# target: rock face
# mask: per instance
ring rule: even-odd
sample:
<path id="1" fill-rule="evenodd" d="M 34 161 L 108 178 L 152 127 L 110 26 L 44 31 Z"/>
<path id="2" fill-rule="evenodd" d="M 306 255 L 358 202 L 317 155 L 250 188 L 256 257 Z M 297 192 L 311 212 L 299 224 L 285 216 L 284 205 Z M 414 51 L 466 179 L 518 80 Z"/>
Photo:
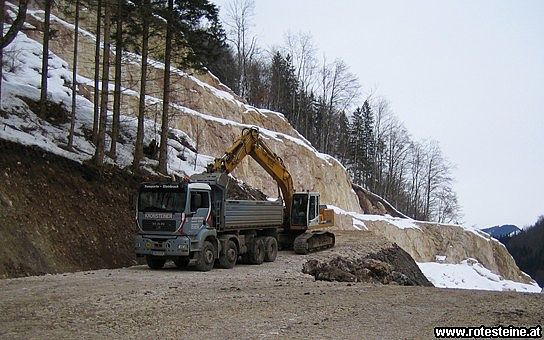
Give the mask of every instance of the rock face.
<path id="1" fill-rule="evenodd" d="M 259 110 L 246 104 L 209 73 L 190 75 L 180 70 L 175 70 L 170 77 L 175 89 L 171 95 L 173 117 L 170 125 L 184 131 L 196 142 L 199 153 L 216 157 L 222 156 L 227 147 L 238 137 L 244 127 L 253 126 L 259 127 L 266 142 L 276 154 L 280 156 L 291 173 L 297 191 L 320 191 L 322 204 L 332 204 L 349 211 L 360 211 L 356 195 L 351 189 L 351 185 L 348 175 L 342 165 L 330 156 L 319 154 L 288 122 L 281 114 L 264 110 Z M 122 109 L 125 114 L 136 114 L 138 107 L 138 95 L 140 72 L 140 58 L 135 55 L 127 55 L 123 69 L 123 88 Z M 263 192 L 268 196 L 278 197 L 277 183 L 252 159 L 245 159 L 232 175 Z M 94 94 L 91 78 L 93 78 L 94 36 L 88 32 L 83 32 L 80 36 L 79 57 L 80 61 L 78 73 L 87 79 L 81 93 L 91 100 Z M 53 17 L 51 25 L 57 32 L 56 38 L 51 41 L 50 48 L 55 54 L 71 64 L 73 49 L 73 27 L 58 17 Z M 148 79 L 147 113 L 149 118 L 153 119 L 159 109 L 161 103 L 163 64 L 151 61 Z M 30 10 L 26 21 L 37 28 L 42 26 L 41 14 Z M 37 31 L 30 31 L 29 36 L 41 42 L 41 33 Z"/>

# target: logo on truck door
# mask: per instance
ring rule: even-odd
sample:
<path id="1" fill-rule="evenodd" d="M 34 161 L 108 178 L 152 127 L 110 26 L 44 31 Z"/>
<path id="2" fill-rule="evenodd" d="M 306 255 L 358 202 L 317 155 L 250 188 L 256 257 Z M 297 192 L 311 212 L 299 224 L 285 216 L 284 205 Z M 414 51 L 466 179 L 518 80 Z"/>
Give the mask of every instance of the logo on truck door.
<path id="1" fill-rule="evenodd" d="M 191 221 L 191 229 L 200 229 L 201 225 L 202 226 L 204 219 L 203 217 L 193 217 Z"/>
<path id="2" fill-rule="evenodd" d="M 173 214 L 171 213 L 145 213 L 144 216 L 144 218 L 149 219 L 169 219 L 173 218 Z"/>

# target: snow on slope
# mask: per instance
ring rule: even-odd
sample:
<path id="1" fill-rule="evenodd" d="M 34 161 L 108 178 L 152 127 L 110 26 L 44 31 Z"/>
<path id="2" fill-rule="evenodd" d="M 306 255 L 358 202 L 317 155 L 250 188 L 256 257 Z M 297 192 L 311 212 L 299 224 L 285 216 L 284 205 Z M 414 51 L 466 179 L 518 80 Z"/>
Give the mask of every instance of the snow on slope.
<path id="1" fill-rule="evenodd" d="M 449 264 L 430 262 L 417 264 L 424 274 L 436 287 L 443 288 L 473 289 L 499 291 L 513 291 L 539 293 L 543 290 L 536 284 L 525 284 L 504 279 L 500 276 L 495 274 L 473 259 L 468 259 L 458 264 Z"/>
<path id="2" fill-rule="evenodd" d="M 364 221 L 383 221 L 391 224 L 395 226 L 400 229 L 412 228 L 415 229 L 420 229 L 414 222 L 414 220 L 407 218 L 401 218 L 393 217 L 389 215 L 372 215 L 346 211 L 338 207 L 330 205 L 326 205 L 330 208 L 334 210 L 335 214 L 346 215 L 352 217 L 353 223 L 353 227 L 358 230 L 369 230 L 365 225 Z"/>
<path id="3" fill-rule="evenodd" d="M 92 158 L 95 148 L 85 137 L 85 131 L 91 131 L 93 122 L 93 103 L 81 96 L 77 95 L 77 103 L 74 146 L 74 152 L 69 152 L 64 148 L 67 143 L 69 123 L 55 124 L 40 118 L 30 110 L 26 100 L 38 101 L 40 96 L 41 44 L 29 38 L 23 33 L 19 33 L 16 38 L 4 51 L 9 67 L 4 70 L 4 80 L 2 84 L 2 106 L 7 112 L 7 116 L 0 116 L 0 138 L 23 144 L 36 146 L 53 153 L 81 162 Z M 185 141 L 188 145 L 196 145 L 183 131 L 171 129 L 168 144 L 168 165 L 170 172 L 182 176 L 204 171 L 205 166 L 214 159 L 205 155 L 197 155 L 181 143 Z M 71 107 L 71 73 L 66 62 L 50 52 L 48 97 L 52 102 L 60 104 L 69 111 Z M 116 161 L 107 158 L 108 162 L 124 168 L 132 164 L 133 142 L 136 137 L 137 118 L 122 115 L 120 119 L 121 123 L 120 141 Z M 160 140 L 160 134 L 152 120 L 145 120 L 145 144 L 149 144 L 153 139 Z M 145 169 L 153 171 L 152 166 L 157 164 L 156 160 L 145 159 L 143 163 Z M 108 151 L 111 140 L 106 134 L 106 148 Z M 112 121 L 110 111 L 108 121 Z"/>

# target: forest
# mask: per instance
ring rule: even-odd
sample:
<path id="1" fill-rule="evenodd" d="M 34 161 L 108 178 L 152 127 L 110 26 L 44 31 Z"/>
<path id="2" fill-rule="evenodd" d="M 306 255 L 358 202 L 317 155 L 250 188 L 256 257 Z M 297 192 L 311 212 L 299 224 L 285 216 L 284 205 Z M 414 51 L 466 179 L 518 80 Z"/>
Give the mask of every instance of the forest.
<path id="1" fill-rule="evenodd" d="M 514 235 L 501 238 L 500 240 L 506 247 L 515 260 L 520 269 L 529 274 L 532 278 L 536 280 L 541 287 L 544 286 L 544 247 L 541 246 L 544 244 L 544 216 L 540 216 L 535 224 Z"/>
<path id="2" fill-rule="evenodd" d="M 365 88 L 343 59 L 322 55 L 310 32 L 286 33 L 282 46 L 261 47 L 253 29 L 254 25 L 255 5 L 252 0 L 233 0 L 221 9 L 208 0 L 43 0 L 35 2 L 44 8 L 43 55 L 47 55 L 50 40 L 55 38 L 55 33 L 48 25 L 53 10 L 74 22 L 73 89 L 72 113 L 76 106 L 78 55 L 78 32 L 82 26 L 96 35 L 94 67 L 94 85 L 103 90 L 94 92 L 94 121 L 92 137 L 96 150 L 93 160 L 97 167 L 103 166 L 105 157 L 116 158 L 116 142 L 119 138 L 120 94 L 125 51 L 141 54 L 141 78 L 139 84 L 138 130 L 132 167 L 137 172 L 144 155 L 144 119 L 149 113 L 145 100 L 149 60 L 161 61 L 164 65 L 162 93 L 157 95 L 162 98 L 161 122 L 161 136 L 158 147 L 158 171 L 167 175 L 166 143 L 170 120 L 175 119 L 169 112 L 171 94 L 177 87 L 170 80 L 171 66 L 195 72 L 210 71 L 242 99 L 253 106 L 281 112 L 295 128 L 319 151 L 334 156 L 346 167 L 354 183 L 361 185 L 383 197 L 407 215 L 415 219 L 448 223 L 461 223 L 461 209 L 454 189 L 453 166 L 443 154 L 437 140 L 415 140 L 394 113 L 388 100 L 374 91 Z M 29 1 L 20 0 L 16 17 L 0 43 L 0 53 L 23 27 L 24 17 Z M 47 81 L 48 57 L 43 59 L 40 110 L 47 110 Z M 107 124 L 107 113 L 111 108 L 113 121 Z M 72 148 L 72 133 L 68 136 L 67 149 Z M 105 134 L 111 137 L 112 142 L 106 149 Z M 114 84 L 115 91 L 107 91 L 110 83 Z"/>

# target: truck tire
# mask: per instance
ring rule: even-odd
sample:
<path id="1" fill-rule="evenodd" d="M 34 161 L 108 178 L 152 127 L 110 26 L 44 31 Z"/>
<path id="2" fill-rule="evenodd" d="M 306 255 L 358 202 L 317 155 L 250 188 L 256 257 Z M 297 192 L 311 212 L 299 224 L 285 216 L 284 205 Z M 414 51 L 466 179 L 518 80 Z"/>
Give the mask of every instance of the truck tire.
<path id="1" fill-rule="evenodd" d="M 154 269 L 159 269 L 163 268 L 166 261 L 166 259 L 149 255 L 147 256 L 146 257 L 146 261 L 149 268 Z"/>
<path id="2" fill-rule="evenodd" d="M 276 238 L 272 237 L 273 236 L 269 236 L 264 238 L 265 255 L 264 260 L 266 262 L 274 262 L 277 256 L 278 250 L 278 246 Z"/>
<path id="3" fill-rule="evenodd" d="M 212 243 L 208 241 L 204 241 L 201 250 L 196 254 L 196 269 L 199 271 L 210 271 L 213 267 L 215 260 L 215 251 L 214 247 Z"/>
<path id="4" fill-rule="evenodd" d="M 263 238 L 259 237 L 253 239 L 250 244 L 248 255 L 248 262 L 251 264 L 258 265 L 263 263 L 265 255 L 265 250 Z"/>
<path id="5" fill-rule="evenodd" d="M 179 256 L 181 257 L 176 257 L 173 261 L 177 268 L 182 269 L 186 268 L 188 265 L 190 261 L 190 258 L 185 256 Z"/>
<path id="6" fill-rule="evenodd" d="M 226 244 L 226 246 L 225 251 L 220 254 L 219 259 L 219 266 L 220 268 L 229 269 L 233 268 L 235 266 L 238 256 L 238 251 L 235 242 L 231 240 L 229 240 Z"/>

